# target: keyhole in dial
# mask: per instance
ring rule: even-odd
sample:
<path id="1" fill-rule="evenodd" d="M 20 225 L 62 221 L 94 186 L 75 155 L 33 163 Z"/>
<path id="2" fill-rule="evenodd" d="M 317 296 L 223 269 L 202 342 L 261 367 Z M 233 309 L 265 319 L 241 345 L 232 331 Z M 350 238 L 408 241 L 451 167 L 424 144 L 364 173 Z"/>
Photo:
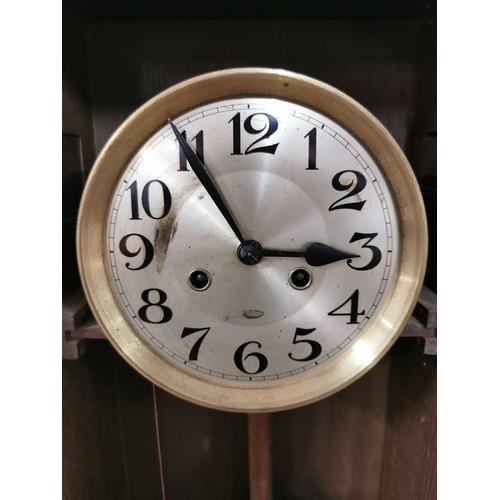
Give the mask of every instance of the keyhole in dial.
<path id="1" fill-rule="evenodd" d="M 289 278 L 289 282 L 294 289 L 301 290 L 308 288 L 312 282 L 312 274 L 308 269 L 304 268 L 296 268 L 290 272 Z"/>
<path id="2" fill-rule="evenodd" d="M 211 281 L 211 276 L 206 270 L 202 269 L 196 269 L 191 271 L 188 278 L 188 282 L 192 289 L 196 291 L 203 291 L 209 288 Z"/>

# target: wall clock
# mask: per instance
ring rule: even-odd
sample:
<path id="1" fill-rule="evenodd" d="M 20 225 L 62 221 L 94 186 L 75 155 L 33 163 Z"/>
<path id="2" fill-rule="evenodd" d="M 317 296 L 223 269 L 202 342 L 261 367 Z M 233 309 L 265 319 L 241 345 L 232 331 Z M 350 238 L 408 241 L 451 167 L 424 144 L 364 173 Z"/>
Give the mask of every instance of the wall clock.
<path id="1" fill-rule="evenodd" d="M 229 411 L 273 411 L 301 406 L 334 393 L 360 377 L 384 355 L 403 329 L 414 308 L 423 279 L 427 248 L 426 220 L 419 188 L 407 160 L 389 133 L 367 110 L 343 93 L 319 81 L 284 70 L 251 68 L 217 71 L 182 82 L 151 99 L 121 125 L 99 155 L 86 185 L 78 217 L 78 258 L 84 291 L 96 318 L 113 346 L 133 367 L 157 385 L 178 396 L 201 405 Z"/>

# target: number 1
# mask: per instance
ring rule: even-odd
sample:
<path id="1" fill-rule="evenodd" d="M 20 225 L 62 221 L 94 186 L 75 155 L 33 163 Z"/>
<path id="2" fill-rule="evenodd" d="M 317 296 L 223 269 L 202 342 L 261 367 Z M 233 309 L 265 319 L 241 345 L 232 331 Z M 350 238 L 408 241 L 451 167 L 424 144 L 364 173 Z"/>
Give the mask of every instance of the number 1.
<path id="1" fill-rule="evenodd" d="M 314 126 L 303 138 L 309 137 L 308 159 L 308 166 L 306 170 L 318 170 L 316 163 L 316 152 L 317 130 Z"/>
<path id="2" fill-rule="evenodd" d="M 195 144 L 196 154 L 202 163 L 204 163 L 204 133 L 202 129 L 193 139 L 195 140 Z M 179 148 L 179 167 L 178 171 L 188 171 L 187 160 L 182 148 Z M 186 131 L 184 131 L 180 133 L 186 140 Z"/>

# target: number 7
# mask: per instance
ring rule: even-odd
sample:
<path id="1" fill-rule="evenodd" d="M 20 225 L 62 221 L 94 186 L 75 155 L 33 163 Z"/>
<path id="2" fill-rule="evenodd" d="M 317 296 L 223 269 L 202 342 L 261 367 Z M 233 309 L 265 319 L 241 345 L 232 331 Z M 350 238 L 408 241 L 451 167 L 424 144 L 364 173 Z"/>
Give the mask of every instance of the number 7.
<path id="1" fill-rule="evenodd" d="M 189 354 L 189 359 L 194 361 L 198 360 L 198 355 L 200 347 L 204 339 L 208 333 L 211 327 L 199 328 L 193 328 L 185 327 L 180 337 L 183 338 L 197 332 L 206 332 L 200 336 L 194 344 Z"/>

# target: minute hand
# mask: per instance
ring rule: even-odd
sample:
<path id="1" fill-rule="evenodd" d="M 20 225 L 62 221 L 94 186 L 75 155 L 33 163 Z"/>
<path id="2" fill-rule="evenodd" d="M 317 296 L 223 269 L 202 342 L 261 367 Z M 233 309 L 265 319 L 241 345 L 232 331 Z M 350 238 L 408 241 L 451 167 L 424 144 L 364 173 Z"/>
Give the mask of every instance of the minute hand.
<path id="1" fill-rule="evenodd" d="M 272 257 L 304 257 L 309 265 L 317 267 L 333 263 L 342 260 L 356 258 L 360 256 L 358 255 L 342 251 L 324 244 L 315 242 L 309 245 L 305 251 L 295 251 L 279 250 L 263 249 L 262 252 L 263 256 Z"/>
<path id="2" fill-rule="evenodd" d="M 243 243 L 245 240 L 227 205 L 211 177 L 207 169 L 190 146 L 178 129 L 169 118 L 168 121 L 176 137 L 183 152 L 191 166 L 192 169 L 226 220 L 241 243 Z"/>

